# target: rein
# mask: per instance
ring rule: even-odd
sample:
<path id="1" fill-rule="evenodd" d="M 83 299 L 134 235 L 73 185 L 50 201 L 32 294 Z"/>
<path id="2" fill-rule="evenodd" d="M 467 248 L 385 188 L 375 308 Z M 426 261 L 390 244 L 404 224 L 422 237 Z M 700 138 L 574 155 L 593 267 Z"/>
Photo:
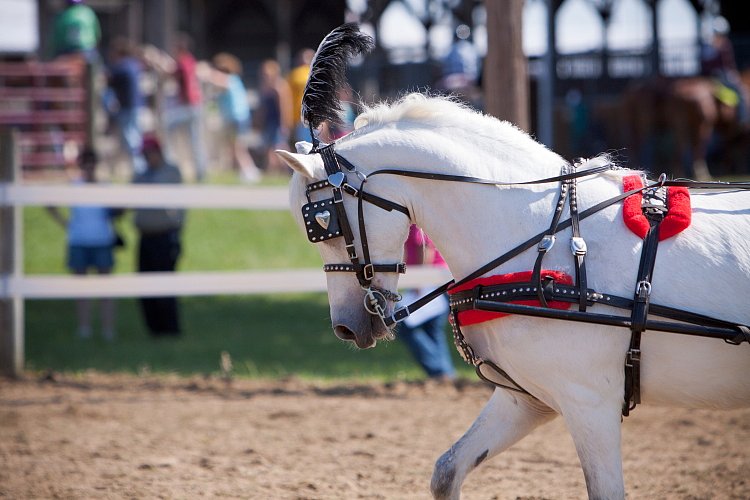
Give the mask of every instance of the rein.
<path id="1" fill-rule="evenodd" d="M 623 411 L 625 417 L 640 401 L 640 336 L 645 329 L 722 339 L 731 344 L 750 343 L 750 327 L 665 306 L 650 303 L 651 282 L 658 244 L 658 227 L 666 212 L 652 203 L 667 186 L 678 186 L 693 189 L 750 190 L 750 183 L 734 182 L 700 182 L 688 180 L 667 180 L 663 173 L 657 181 L 610 198 L 579 212 L 576 193 L 576 179 L 615 169 L 611 164 L 578 171 L 575 165 L 564 165 L 559 176 L 521 182 L 503 182 L 475 177 L 382 168 L 366 175 L 333 150 L 336 142 L 322 146 L 316 143 L 309 154 L 321 153 L 327 175 L 326 180 L 308 184 L 306 191 L 308 202 L 302 209 L 309 240 L 314 243 L 343 236 L 350 263 L 324 265 L 324 272 L 353 272 L 365 292 L 364 306 L 369 313 L 380 317 L 386 327 L 391 328 L 439 296 L 484 275 L 536 245 L 538 254 L 530 282 L 502 288 L 502 293 L 497 292 L 497 286 L 478 286 L 451 297 L 451 313 L 455 342 L 466 360 L 474 366 L 479 377 L 499 387 L 529 394 L 495 363 L 477 356 L 462 334 L 458 318 L 458 311 L 472 309 L 624 327 L 631 329 L 631 340 L 625 363 L 626 384 Z M 386 315 L 387 300 L 397 302 L 402 299 L 398 293 L 373 286 L 372 281 L 376 272 L 405 273 L 405 263 L 375 264 L 371 262 L 362 205 L 367 202 L 387 211 L 398 211 L 410 218 L 409 208 L 364 191 L 367 180 L 376 175 L 393 175 L 419 179 L 501 186 L 519 186 L 560 182 L 560 190 L 550 227 L 525 241 L 459 280 L 450 280 L 407 306 L 399 307 L 390 315 Z M 649 204 L 644 205 L 651 227 L 644 241 L 633 300 L 587 289 L 585 258 L 587 251 L 585 240 L 580 236 L 580 221 L 637 193 L 643 193 Z M 574 258 L 576 285 L 561 285 L 542 276 L 542 260 L 555 243 L 555 234 L 572 227 L 571 252 Z M 357 220 L 362 251 L 362 261 L 357 254 L 352 231 L 343 203 L 344 193 L 357 198 Z M 631 310 L 630 317 L 587 312 L 587 306 L 602 304 Z M 547 308 L 548 301 L 570 301 L 578 304 L 578 311 Z M 310 193 L 325 188 L 332 188 L 333 198 L 311 202 Z M 512 304 L 508 300 L 539 299 L 540 306 Z M 347 182 L 347 173 L 355 174 L 360 182 L 358 189 Z M 680 322 L 649 320 L 648 312 Z M 482 370 L 485 366 L 504 380 L 499 383 Z M 560 221 L 567 200 L 569 204 L 570 218 Z M 328 209 L 335 210 L 335 218 Z"/>

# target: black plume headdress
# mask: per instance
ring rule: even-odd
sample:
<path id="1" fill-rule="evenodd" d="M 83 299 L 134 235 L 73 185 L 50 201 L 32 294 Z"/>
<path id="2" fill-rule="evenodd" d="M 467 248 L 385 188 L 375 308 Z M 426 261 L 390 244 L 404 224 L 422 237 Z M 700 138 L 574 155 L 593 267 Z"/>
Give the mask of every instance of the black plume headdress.
<path id="1" fill-rule="evenodd" d="M 311 132 L 323 122 L 328 120 L 334 123 L 340 123 L 341 102 L 337 92 L 347 84 L 345 73 L 348 60 L 356 55 L 368 53 L 374 46 L 374 40 L 368 35 L 360 32 L 359 27 L 356 23 L 346 23 L 336 28 L 327 35 L 320 44 L 312 61 L 310 73 L 303 95 L 301 112 L 305 123 L 310 127 Z"/>

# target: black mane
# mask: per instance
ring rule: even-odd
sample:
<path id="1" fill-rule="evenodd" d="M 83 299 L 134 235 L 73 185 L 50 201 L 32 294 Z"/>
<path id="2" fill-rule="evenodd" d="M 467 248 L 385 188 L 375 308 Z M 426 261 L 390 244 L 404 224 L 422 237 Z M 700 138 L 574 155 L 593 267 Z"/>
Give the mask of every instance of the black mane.
<path id="1" fill-rule="evenodd" d="M 313 129 L 317 128 L 322 122 L 328 120 L 334 123 L 340 123 L 341 102 L 337 92 L 347 84 L 345 74 L 348 60 L 356 55 L 368 53 L 374 46 L 373 38 L 359 31 L 359 26 L 355 23 L 346 23 L 336 28 L 327 35 L 320 44 L 312 61 L 310 74 L 303 95 L 301 112 L 305 123 Z"/>

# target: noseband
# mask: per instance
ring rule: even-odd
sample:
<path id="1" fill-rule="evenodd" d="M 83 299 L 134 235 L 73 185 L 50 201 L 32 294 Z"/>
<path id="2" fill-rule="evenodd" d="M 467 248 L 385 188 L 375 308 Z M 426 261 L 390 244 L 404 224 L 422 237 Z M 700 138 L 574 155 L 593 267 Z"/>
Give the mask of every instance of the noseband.
<path id="1" fill-rule="evenodd" d="M 364 307 L 371 314 L 378 316 L 389 326 L 386 320 L 386 308 L 388 299 L 397 303 L 401 298 L 400 294 L 372 285 L 375 272 L 404 274 L 406 269 L 405 263 L 401 262 L 391 264 L 373 263 L 370 256 L 362 205 L 366 201 L 388 211 L 398 211 L 410 218 L 408 208 L 364 191 L 364 186 L 368 178 L 353 165 L 334 151 L 334 143 L 320 147 L 315 147 L 309 154 L 319 153 L 322 157 L 327 175 L 327 179 L 307 185 L 306 192 L 308 203 L 302 206 L 302 212 L 308 241 L 315 243 L 343 237 L 345 242 L 345 246 L 350 263 L 326 264 L 323 268 L 325 272 L 353 272 L 365 293 Z M 344 205 L 344 193 L 356 197 L 358 201 L 358 223 L 362 253 L 361 261 L 355 246 L 354 237 Z M 310 196 L 312 192 L 328 188 L 332 189 L 332 197 L 317 201 L 312 201 Z M 348 183 L 347 173 L 355 174 L 360 183 L 359 189 Z M 341 168 L 342 163 L 347 171 Z"/>

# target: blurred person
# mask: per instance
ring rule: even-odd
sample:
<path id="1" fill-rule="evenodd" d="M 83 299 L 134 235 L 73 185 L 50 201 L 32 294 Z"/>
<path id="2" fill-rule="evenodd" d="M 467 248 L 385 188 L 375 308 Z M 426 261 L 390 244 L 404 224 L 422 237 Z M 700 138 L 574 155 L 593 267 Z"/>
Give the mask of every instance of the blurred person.
<path id="1" fill-rule="evenodd" d="M 740 74 L 737 68 L 733 46 L 729 38 L 730 26 L 727 20 L 722 16 L 718 16 L 712 21 L 710 42 L 702 44 L 701 51 L 701 73 L 705 76 L 715 78 L 720 85 L 714 92 L 716 98 L 727 106 L 737 109 L 737 120 L 744 125 L 748 123 L 750 115 L 747 109 L 747 91 L 744 87 Z"/>
<path id="2" fill-rule="evenodd" d="M 446 328 L 449 311 L 449 303 L 446 296 L 442 295 L 415 312 L 399 323 L 397 335 L 407 346 L 411 354 L 431 379 L 442 381 L 452 381 L 455 377 L 455 371 L 446 338 Z M 430 265 L 447 269 L 446 263 L 429 238 L 418 226 L 412 224 L 404 248 L 406 265 Z M 402 294 L 404 303 L 408 304 L 428 293 L 430 290 L 415 289 L 406 291 Z"/>
<path id="3" fill-rule="evenodd" d="M 57 207 L 46 207 L 54 219 L 67 231 L 67 266 L 74 275 L 86 275 L 89 269 L 94 269 L 99 275 L 111 274 L 114 264 L 113 249 L 118 238 L 113 225 L 113 218 L 119 216 L 123 211 L 89 204 L 88 206 L 72 206 L 66 218 Z M 96 174 L 97 154 L 91 149 L 84 149 L 79 156 L 78 169 L 73 182 L 77 184 L 89 183 L 93 184 L 97 182 Z M 111 298 L 100 298 L 100 314 L 102 337 L 111 342 L 115 337 L 115 301 Z M 78 299 L 76 303 L 77 335 L 81 338 L 90 338 L 92 334 L 92 307 L 90 299 Z"/>
<path id="4" fill-rule="evenodd" d="M 55 17 L 52 32 L 52 51 L 56 62 L 69 67 L 70 71 L 46 77 L 46 85 L 53 87 L 80 88 L 82 84 L 81 79 L 85 69 L 82 65 L 87 64 L 92 74 L 92 79 L 87 81 L 86 86 L 91 83 L 90 92 L 98 93 L 102 76 L 102 59 L 98 48 L 101 38 L 101 28 L 96 13 L 81 0 L 65 0 L 63 9 Z M 51 102 L 38 101 L 36 105 L 44 109 L 69 110 L 80 110 L 80 103 L 61 100 Z M 37 124 L 37 129 L 71 131 L 76 129 L 76 125 L 67 123 L 45 125 Z M 74 141 L 55 140 L 55 146 L 61 149 L 65 148 L 65 142 L 74 143 Z M 76 162 L 76 153 L 67 160 Z"/>
<path id="5" fill-rule="evenodd" d="M 454 40 L 448 53 L 442 60 L 441 78 L 437 84 L 438 88 L 456 95 L 477 108 L 480 104 L 479 80 L 481 71 L 481 61 L 477 50 L 471 40 L 471 29 L 466 24 L 461 24 L 455 29 Z"/>
<path id="6" fill-rule="evenodd" d="M 261 64 L 260 73 L 260 103 L 258 113 L 258 123 L 261 130 L 267 172 L 290 172 L 285 165 L 274 151 L 278 149 L 288 148 L 289 132 L 293 126 L 292 117 L 293 106 L 290 88 L 286 80 L 282 78 L 280 65 L 274 60 L 266 60 Z"/>
<path id="7" fill-rule="evenodd" d="M 195 179 L 200 182 L 204 180 L 207 174 L 207 159 L 205 143 L 203 136 L 203 98 L 197 70 L 197 63 L 191 51 L 192 39 L 187 33 L 178 33 L 173 50 L 173 56 L 152 46 L 146 47 L 144 51 L 144 57 L 150 67 L 156 69 L 160 76 L 172 77 L 177 85 L 177 94 L 168 97 L 163 117 L 168 139 L 164 144 L 164 151 L 167 158 L 172 159 L 177 158 L 173 148 L 174 134 L 178 128 L 185 127 L 189 135 L 191 154 L 191 160 L 195 169 Z"/>
<path id="8" fill-rule="evenodd" d="M 139 112 L 143 101 L 143 97 L 140 87 L 140 79 L 142 72 L 141 62 L 135 55 L 134 47 L 128 39 L 119 37 L 112 41 L 110 50 L 111 66 L 110 64 L 109 85 L 113 99 L 109 99 L 108 107 L 118 128 L 122 146 L 128 157 L 133 174 L 139 174 L 144 172 L 146 167 L 144 158 L 141 153 L 142 143 L 142 133 L 139 121 Z"/>
<path id="9" fill-rule="evenodd" d="M 233 164 L 233 168 L 239 168 L 240 179 L 245 182 L 257 182 L 261 176 L 260 172 L 248 150 L 247 137 L 250 127 L 251 111 L 246 88 L 241 77 L 242 65 L 238 58 L 228 53 L 218 53 L 213 58 L 214 71 L 209 71 L 206 76 L 208 81 L 222 90 L 218 97 L 219 110 L 224 121 L 229 127 L 229 138 Z"/>
<path id="10" fill-rule="evenodd" d="M 138 272 L 174 272 L 181 252 L 181 231 L 183 226 L 185 213 L 183 209 L 146 208 L 135 210 L 134 223 L 139 233 Z M 151 336 L 179 336 L 181 332 L 179 319 L 178 302 L 176 297 L 140 298 L 142 314 Z M 154 135 L 146 135 L 143 142 L 143 152 L 147 165 L 146 171 L 135 177 L 134 184 L 178 184 L 182 182 L 182 177 L 178 168 L 165 160 L 159 141 Z"/>
<path id="11" fill-rule="evenodd" d="M 291 93 L 292 109 L 293 138 L 295 142 L 301 141 L 312 142 L 309 128 L 302 123 L 301 114 L 301 108 L 304 91 L 310 72 L 310 65 L 315 53 L 313 49 L 307 48 L 301 50 L 296 57 L 296 65 L 290 72 L 287 78 L 288 85 Z"/>
<path id="12" fill-rule="evenodd" d="M 73 54 L 81 54 L 88 62 L 97 62 L 99 58 L 97 47 L 101 37 L 101 30 L 99 21 L 94 11 L 81 0 L 67 0 L 65 9 L 54 20 L 53 44 L 54 56 L 59 56 Z"/>

